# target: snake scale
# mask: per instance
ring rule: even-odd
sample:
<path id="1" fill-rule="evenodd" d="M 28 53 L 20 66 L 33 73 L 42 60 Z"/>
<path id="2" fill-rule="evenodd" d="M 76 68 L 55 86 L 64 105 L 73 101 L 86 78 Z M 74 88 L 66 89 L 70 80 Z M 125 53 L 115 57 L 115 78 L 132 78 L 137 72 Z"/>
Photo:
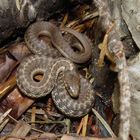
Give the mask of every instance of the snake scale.
<path id="1" fill-rule="evenodd" d="M 83 48 L 80 47 L 81 54 L 73 51 L 68 43 L 64 40 L 57 27 L 56 27 L 51 23 L 42 21 L 35 23 L 29 27 L 25 35 L 25 41 L 30 50 L 35 54 L 25 58 L 23 60 L 19 66 L 16 74 L 17 80 L 17 84 L 20 90 L 27 96 L 33 98 L 37 98 L 45 96 L 51 93 L 53 101 L 58 109 L 66 115 L 70 117 L 79 117 L 84 115 L 88 113 L 92 107 L 94 102 L 94 91 L 91 86 L 90 82 L 78 73 L 75 66 L 72 62 L 79 63 L 84 63 L 90 58 L 91 54 L 90 47 L 87 38 L 85 38 L 81 34 L 76 32 L 71 29 L 66 28 L 65 31 L 69 32 L 75 36 L 80 42 Z M 47 47 L 45 43 L 41 40 L 39 40 L 39 35 L 45 35 L 50 37 L 53 45 L 67 58 L 59 57 L 61 58 L 53 58 L 46 55 Z M 40 81 L 35 81 L 34 76 L 42 73 L 43 77 Z M 68 92 L 73 91 L 73 95 Z M 86 48 L 84 47 L 89 46 Z"/>

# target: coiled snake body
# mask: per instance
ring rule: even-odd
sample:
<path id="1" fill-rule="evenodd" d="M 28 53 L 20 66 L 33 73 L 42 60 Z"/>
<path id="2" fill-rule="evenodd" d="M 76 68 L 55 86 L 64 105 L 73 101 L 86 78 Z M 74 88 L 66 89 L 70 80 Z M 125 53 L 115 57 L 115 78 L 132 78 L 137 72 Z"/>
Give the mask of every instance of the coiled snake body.
<path id="1" fill-rule="evenodd" d="M 48 51 L 44 48 L 46 44 L 38 39 L 39 34 L 45 32 L 45 35 L 51 36 L 52 43 L 53 42 L 55 42 L 53 39 L 56 39 L 56 40 L 59 45 L 54 44 L 58 47 L 61 43 L 63 44 L 62 38 L 57 39 L 55 37 L 52 32 L 55 30 L 51 28 L 50 27 L 49 30 L 42 31 L 46 23 L 44 22 L 35 23 L 35 25 L 40 25 L 44 24 L 41 28 L 39 27 L 35 29 L 33 25 L 29 29 L 26 33 L 25 38 L 26 42 L 28 46 L 36 55 L 32 55 L 24 59 L 18 68 L 17 73 L 17 84 L 21 91 L 26 95 L 32 98 L 36 98 L 45 96 L 51 92 L 54 102 L 60 111 L 67 115 L 67 116 L 74 117 L 79 117 L 84 115 L 87 114 L 93 105 L 94 99 L 94 92 L 89 81 L 84 78 L 80 74 L 80 84 L 76 79 L 73 81 L 71 81 L 67 83 L 72 83 L 72 90 L 77 94 L 79 91 L 79 96 L 76 98 L 71 98 L 73 97 L 69 94 L 64 82 L 65 76 L 65 72 L 69 72 L 73 75 L 70 77 L 75 77 L 79 76 L 73 63 L 70 60 L 71 60 L 74 60 L 76 62 L 81 63 L 79 57 L 74 54 L 74 52 L 70 54 L 61 48 L 63 52 L 66 57 L 70 57 L 69 61 L 68 59 L 62 58 L 54 59 L 45 55 L 39 55 L 41 54 L 45 54 L 42 52 Z M 38 74 L 42 74 L 43 76 L 42 80 L 38 82 L 34 80 L 34 76 Z M 81 59 L 84 63 L 90 55 L 85 57 L 84 53 L 80 54 L 79 55 L 79 56 L 83 56 L 83 59 Z M 71 80 L 71 78 L 67 78 L 66 82 L 70 80 Z M 86 38 L 85 41 L 81 41 L 86 43 Z M 34 30 L 31 29 L 33 28 Z M 67 47 L 69 46 L 64 46 Z"/>
<path id="2" fill-rule="evenodd" d="M 60 111 L 67 115 L 67 116 L 74 117 L 79 117 L 87 114 L 93 106 L 94 100 L 94 91 L 92 89 L 91 85 L 88 80 L 84 78 L 80 75 L 80 84 L 81 86 L 78 98 L 77 99 L 71 98 L 71 97 L 65 89 L 64 91 L 64 83 L 62 79 L 64 79 L 61 77 L 65 76 L 61 73 L 60 73 L 57 80 L 57 85 L 60 85 L 56 87 L 58 88 L 54 88 L 54 90 L 52 92 L 52 96 L 53 100 Z"/>
<path id="3" fill-rule="evenodd" d="M 45 22 L 41 21 L 43 22 L 37 22 L 30 26 L 25 34 L 25 41 L 31 51 L 35 54 L 47 55 L 49 51 L 46 43 L 41 40 L 38 39 L 40 35 L 44 35 L 50 37 L 51 39 L 52 44 L 60 51 L 62 55 L 68 58 L 74 62 L 77 63 L 83 63 L 90 59 L 91 55 L 91 48 L 89 40 L 86 37 L 79 33 L 69 28 L 62 28 L 62 30 L 67 32 L 73 35 L 79 40 L 82 45 L 82 47 L 78 47 L 78 48 L 80 51 L 80 53 L 75 52 L 69 44 L 69 43 L 65 41 L 60 31 L 56 26 L 49 22 Z"/>
<path id="4" fill-rule="evenodd" d="M 75 67 L 73 63 L 66 59 L 62 58 L 54 59 L 49 57 L 36 55 L 31 55 L 23 60 L 19 67 L 17 71 L 17 83 L 22 92 L 28 96 L 33 98 L 37 98 L 45 96 L 51 92 L 54 87 L 55 83 L 59 73 L 63 71 L 75 71 Z M 39 82 L 35 81 L 34 78 L 35 75 L 40 75 L 38 74 L 42 74 L 43 76 L 42 80 Z M 74 74 L 76 74 L 75 72 Z"/>

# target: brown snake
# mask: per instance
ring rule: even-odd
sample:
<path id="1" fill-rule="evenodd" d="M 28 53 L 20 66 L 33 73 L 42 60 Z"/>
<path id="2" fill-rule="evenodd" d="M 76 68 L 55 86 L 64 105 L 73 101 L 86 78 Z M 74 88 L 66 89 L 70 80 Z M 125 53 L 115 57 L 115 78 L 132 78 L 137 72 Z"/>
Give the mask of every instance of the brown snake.
<path id="1" fill-rule="evenodd" d="M 73 76 L 78 77 L 78 73 L 76 71 L 74 64 L 68 60 L 64 58 L 52 59 L 54 58 L 44 56 L 36 55 L 32 55 L 30 56 L 25 58 L 22 62 L 18 68 L 17 73 L 17 84 L 18 86 L 24 94 L 28 96 L 33 98 L 37 98 L 45 96 L 51 92 L 55 85 L 55 83 L 59 73 L 63 71 L 68 71 L 72 73 L 73 71 Z M 34 77 L 36 76 L 34 75 L 38 75 L 41 74 L 44 76 L 40 82 L 35 81 Z M 78 82 L 77 79 L 75 82 L 75 85 L 77 81 Z M 78 85 L 79 83 L 77 83 L 77 84 Z M 76 89 L 78 90 L 77 87 Z"/>
<path id="2" fill-rule="evenodd" d="M 43 41 L 38 39 L 40 35 L 42 35 L 50 37 L 53 45 L 59 50 L 64 57 L 68 58 L 72 61 L 76 63 L 84 63 L 90 59 L 92 53 L 90 44 L 91 44 L 87 38 L 83 35 L 79 33 L 72 29 L 66 27 L 61 29 L 61 30 L 69 33 L 76 37 L 82 45 L 82 47 L 76 46 L 77 48 L 80 52 L 75 52 L 69 44 L 69 43 L 65 41 L 58 27 L 49 22 L 40 21 L 33 24 L 28 28 L 25 34 L 25 41 L 31 51 L 35 54 L 47 55 L 49 50 L 48 49 L 47 44 Z"/>
<path id="3" fill-rule="evenodd" d="M 89 81 L 84 78 L 80 75 L 80 80 L 78 80 L 79 74 L 78 74 L 74 65 L 70 60 L 63 58 L 54 59 L 50 57 L 48 57 L 44 55 L 31 55 L 23 60 L 18 68 L 17 73 L 17 84 L 21 91 L 26 95 L 32 98 L 37 98 L 45 96 L 51 92 L 53 100 L 56 105 L 60 111 L 61 111 L 68 116 L 73 117 L 79 117 L 84 115 L 88 113 L 91 108 L 92 108 L 94 100 L 94 92 Z M 41 33 L 40 30 L 40 26 L 39 29 L 33 30 L 29 30 L 26 32 L 25 39 L 28 46 L 35 54 L 44 54 L 43 52 L 47 51 L 44 46 L 41 45 L 45 45 L 43 42 L 39 41 L 37 31 L 42 34 L 43 32 L 43 28 L 41 28 Z M 39 74 L 43 74 L 43 76 L 42 80 L 38 82 L 34 80 L 34 76 Z M 54 37 L 53 33 L 49 34 L 50 37 L 51 35 L 51 40 L 55 38 Z M 61 41 L 55 42 L 57 38 L 54 42 L 53 44 L 62 42 L 64 41 Z M 75 92 L 72 94 L 67 92 L 72 91 Z M 78 56 L 74 57 L 69 58 L 72 60 L 74 60 L 70 58 L 78 58 Z M 79 63 L 80 59 L 76 59 L 79 61 L 74 61 Z M 54 30 L 49 29 L 49 32 L 51 32 Z M 84 62 L 86 59 L 88 58 L 84 57 Z M 73 96 L 77 97 L 77 98 L 72 98 L 72 96 Z M 28 38 L 30 34 L 31 36 L 32 37 Z M 36 43 L 39 46 L 35 46 Z M 77 96 L 77 94 L 79 94 L 78 98 Z M 45 31 L 45 35 L 47 31 Z M 40 22 L 43 23 L 45 22 Z M 67 74 L 68 71 L 68 76 Z"/>
<path id="4" fill-rule="evenodd" d="M 93 106 L 94 100 L 94 94 L 95 94 L 91 86 L 91 85 L 88 80 L 84 78 L 80 75 L 80 85 L 81 85 L 79 94 L 78 98 L 72 98 L 64 88 L 64 83 L 62 79 L 64 79 L 61 77 L 65 76 L 61 73 L 60 73 L 57 80 L 57 88 L 54 88 L 53 92 L 52 90 L 52 98 L 54 102 L 60 111 L 67 115 L 67 116 L 74 117 L 79 117 L 85 115 L 90 111 Z"/>
<path id="5" fill-rule="evenodd" d="M 36 98 L 45 96 L 51 92 L 53 100 L 60 111 L 61 111 L 68 116 L 73 117 L 79 117 L 84 115 L 87 114 L 93 105 L 94 99 L 94 92 L 89 82 L 81 76 L 80 77 L 80 90 L 78 98 L 72 98 L 68 93 L 65 87 L 63 79 L 65 70 L 66 71 L 71 71 L 71 72 L 75 71 L 75 67 L 71 61 L 64 58 L 55 59 L 49 58 L 45 56 L 32 55 L 24 59 L 18 68 L 17 73 L 17 84 L 21 91 L 26 95 L 32 98 Z M 34 81 L 33 76 L 40 73 L 43 73 L 43 79 L 39 82 Z M 77 81 L 73 81 L 74 86 L 78 84 Z M 73 76 L 78 75 L 75 72 Z"/>

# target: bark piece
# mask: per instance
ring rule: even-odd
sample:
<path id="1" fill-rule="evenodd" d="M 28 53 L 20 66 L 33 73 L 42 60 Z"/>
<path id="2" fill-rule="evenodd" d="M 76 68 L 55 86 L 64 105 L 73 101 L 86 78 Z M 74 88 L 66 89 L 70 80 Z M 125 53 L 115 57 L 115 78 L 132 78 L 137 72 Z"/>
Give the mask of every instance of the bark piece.
<path id="1" fill-rule="evenodd" d="M 21 122 L 18 122 L 16 126 L 13 131 L 12 131 L 10 135 L 16 137 L 24 137 L 28 134 L 31 129 L 31 126 L 25 123 L 26 122 L 19 121 Z"/>
<path id="2" fill-rule="evenodd" d="M 27 108 L 29 108 L 33 103 L 35 101 L 24 96 L 22 96 L 22 95 L 16 87 L 9 95 L 0 102 L 0 112 L 4 112 L 10 108 L 12 108 L 12 110 L 10 114 L 10 115 L 16 119 L 20 117 L 25 110 L 27 110 Z"/>
<path id="3" fill-rule="evenodd" d="M 101 138 L 91 137 L 87 137 L 75 136 L 65 135 L 63 136 L 62 136 L 61 140 L 117 140 L 114 138 Z"/>
<path id="4" fill-rule="evenodd" d="M 59 12 L 65 7 L 66 1 L 64 0 L 35 0 L 37 1 L 31 0 L 1 0 L 0 3 L 0 45 L 6 39 L 8 38 L 20 28 L 24 28 L 28 26 L 32 21 L 37 20 L 46 20 L 55 13 Z"/>

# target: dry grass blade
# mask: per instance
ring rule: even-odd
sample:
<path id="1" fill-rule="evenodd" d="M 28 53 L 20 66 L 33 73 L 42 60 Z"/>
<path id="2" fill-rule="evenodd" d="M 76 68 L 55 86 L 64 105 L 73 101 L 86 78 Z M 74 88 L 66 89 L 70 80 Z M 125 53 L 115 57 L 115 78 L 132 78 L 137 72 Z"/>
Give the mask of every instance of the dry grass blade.
<path id="1" fill-rule="evenodd" d="M 103 42 L 100 46 L 101 51 L 100 54 L 98 62 L 98 66 L 101 67 L 103 67 L 104 63 L 104 58 L 106 54 L 106 50 L 108 39 L 108 34 L 105 34 Z"/>
<path id="2" fill-rule="evenodd" d="M 12 110 L 13 109 L 8 109 L 5 113 L 0 116 L 0 131 L 2 131 L 4 127 L 5 127 L 9 120 L 9 118 L 6 118 L 8 115 Z"/>
<path id="3" fill-rule="evenodd" d="M 86 14 L 82 16 L 84 17 L 80 18 L 82 19 L 78 19 L 71 22 L 66 25 L 66 27 L 70 27 L 73 28 L 78 25 L 83 23 L 84 22 L 88 20 L 91 20 L 99 16 L 99 14 L 96 10 L 96 12 L 91 13 L 87 15 Z"/>
<path id="4" fill-rule="evenodd" d="M 81 129 L 82 129 L 84 119 L 83 121 L 83 118 L 82 118 L 79 126 L 76 133 L 79 134 L 80 134 Z"/>
<path id="5" fill-rule="evenodd" d="M 0 132 L 1 132 L 9 121 L 9 118 L 7 118 L 7 120 L 6 118 L 0 126 Z"/>
<path id="6" fill-rule="evenodd" d="M 8 109 L 4 114 L 0 116 L 0 125 L 3 121 L 8 115 L 12 110 L 13 109 Z"/>
<path id="7" fill-rule="evenodd" d="M 114 58 L 111 54 L 108 49 L 108 40 L 109 32 L 113 29 L 114 25 L 113 23 L 110 28 L 109 26 L 109 28 L 106 33 L 103 40 L 103 43 L 101 43 L 100 48 L 101 50 L 98 62 L 99 67 L 102 67 L 104 63 L 104 57 L 107 56 L 110 61 L 114 63 Z"/>
<path id="8" fill-rule="evenodd" d="M 29 122 L 28 123 L 43 124 L 66 124 L 66 120 L 68 119 L 61 121 L 54 121 L 47 119 L 49 120 L 41 121 Z"/>
<path id="9" fill-rule="evenodd" d="M 81 24 L 76 26 L 74 28 L 72 28 L 78 32 L 82 32 L 85 31 L 86 27 L 85 28 L 85 24 Z"/>
<path id="10" fill-rule="evenodd" d="M 65 119 L 65 123 L 67 127 L 67 134 L 71 133 L 70 132 L 71 123 L 70 119 Z"/>
<path id="11" fill-rule="evenodd" d="M 93 112 L 96 116 L 101 122 L 106 129 L 113 138 L 116 138 L 116 136 L 110 127 L 107 123 L 97 111 L 93 108 L 92 109 Z"/>
<path id="12" fill-rule="evenodd" d="M 1 48 L 0 49 L 0 54 L 1 54 L 5 53 L 8 49 L 4 47 L 3 47 Z"/>
<path id="13" fill-rule="evenodd" d="M 87 129 L 88 117 L 90 115 L 86 115 L 83 119 L 83 125 L 82 132 L 82 136 L 86 136 Z"/>
<path id="14" fill-rule="evenodd" d="M 66 23 L 68 19 L 68 13 L 66 13 L 62 22 L 61 23 L 60 27 L 61 29 L 64 25 L 65 26 Z"/>
<path id="15" fill-rule="evenodd" d="M 76 133 L 79 134 L 80 134 L 81 128 L 82 130 L 82 136 L 86 136 L 87 128 L 88 119 L 88 115 L 87 115 L 82 118 L 79 126 Z"/>

